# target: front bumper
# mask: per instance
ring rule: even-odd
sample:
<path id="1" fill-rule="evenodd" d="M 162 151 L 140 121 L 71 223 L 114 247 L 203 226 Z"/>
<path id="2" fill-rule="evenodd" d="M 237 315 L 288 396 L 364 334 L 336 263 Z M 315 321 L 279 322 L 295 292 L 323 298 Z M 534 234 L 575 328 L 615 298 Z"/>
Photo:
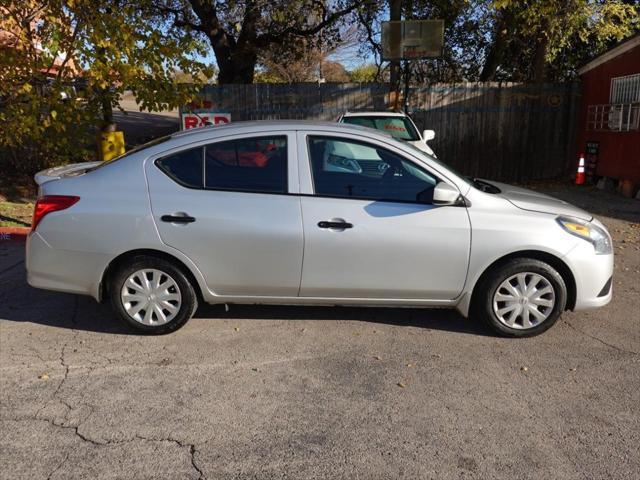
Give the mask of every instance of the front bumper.
<path id="1" fill-rule="evenodd" d="M 586 310 L 601 307 L 611 302 L 613 292 L 612 281 L 614 266 L 614 254 L 596 255 L 593 246 L 588 242 L 582 241 L 563 258 L 572 271 L 576 285 L 576 298 L 573 311 Z"/>

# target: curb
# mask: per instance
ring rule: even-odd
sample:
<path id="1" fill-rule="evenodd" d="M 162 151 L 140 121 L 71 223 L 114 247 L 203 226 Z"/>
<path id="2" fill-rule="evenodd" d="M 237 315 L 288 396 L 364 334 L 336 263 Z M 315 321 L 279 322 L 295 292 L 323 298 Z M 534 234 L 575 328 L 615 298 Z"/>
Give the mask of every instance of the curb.
<path id="1" fill-rule="evenodd" d="M 26 241 L 26 238 L 31 229 L 26 227 L 0 227 L 0 245 L 7 243 L 22 243 Z"/>

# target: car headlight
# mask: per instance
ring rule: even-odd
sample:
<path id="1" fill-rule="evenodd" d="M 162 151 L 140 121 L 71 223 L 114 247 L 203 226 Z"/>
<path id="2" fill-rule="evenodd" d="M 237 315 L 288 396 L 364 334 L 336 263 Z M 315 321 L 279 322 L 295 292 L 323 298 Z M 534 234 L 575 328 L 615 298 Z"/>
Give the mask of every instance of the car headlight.
<path id="1" fill-rule="evenodd" d="M 567 232 L 592 243 L 594 246 L 596 254 L 612 254 L 612 243 L 609 235 L 606 230 L 590 222 L 586 222 L 578 219 L 566 217 L 558 217 L 556 220 L 561 227 Z"/>

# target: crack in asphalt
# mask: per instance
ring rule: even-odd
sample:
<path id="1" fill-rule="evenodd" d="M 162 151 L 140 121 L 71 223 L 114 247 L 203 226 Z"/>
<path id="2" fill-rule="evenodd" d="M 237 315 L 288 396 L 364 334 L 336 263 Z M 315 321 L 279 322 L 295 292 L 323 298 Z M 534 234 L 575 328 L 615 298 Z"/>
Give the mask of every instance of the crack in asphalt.
<path id="1" fill-rule="evenodd" d="M 76 437 L 83 441 L 99 447 L 104 446 L 126 444 L 134 441 L 165 442 L 173 443 L 182 449 L 188 449 L 191 464 L 198 476 L 198 480 L 206 480 L 206 476 L 196 460 L 197 449 L 194 443 L 186 443 L 170 437 L 157 439 L 147 437 L 137 434 L 132 438 L 125 440 L 112 440 L 102 441 L 94 439 L 79 430 L 95 411 L 93 406 L 88 404 L 76 405 L 75 408 L 59 395 L 69 377 L 71 366 L 67 359 L 67 350 L 70 344 L 75 344 L 79 334 L 77 328 L 77 320 L 79 309 L 79 301 L 78 296 L 74 296 L 74 303 L 70 321 L 72 328 L 73 338 L 64 343 L 61 348 L 58 360 L 64 372 L 63 377 L 52 394 L 50 400 L 56 400 L 66 407 L 66 411 L 61 421 L 57 422 L 54 418 L 42 417 L 41 413 L 47 406 L 48 401 L 37 411 L 34 417 L 28 417 L 17 420 L 36 421 L 43 421 L 57 428 L 68 429 L 72 431 Z M 83 406 L 89 407 L 90 412 L 75 425 L 68 424 L 69 414 L 74 410 Z M 67 454 L 61 463 L 46 478 L 50 479 L 64 464 L 68 460 L 69 454 Z M 107 356 L 99 355 L 111 366 L 112 362 Z"/>
<path id="2" fill-rule="evenodd" d="M 66 421 L 68 417 L 69 412 L 73 410 L 73 407 L 65 400 L 59 396 L 59 393 L 68 378 L 70 367 L 66 360 L 66 350 L 70 341 L 66 341 L 61 348 L 60 354 L 58 360 L 64 372 L 63 377 L 52 394 L 51 396 L 51 400 L 57 400 L 68 409 L 63 420 Z M 71 322 L 72 326 L 77 326 L 78 303 L 78 297 L 74 295 L 74 302 L 71 317 Z M 73 340 L 77 340 L 78 332 L 76 329 L 72 328 Z M 48 406 L 46 402 L 36 413 L 36 417 Z"/>
<path id="3" fill-rule="evenodd" d="M 81 422 L 75 426 L 58 423 L 54 419 L 43 417 L 21 417 L 10 419 L 14 421 L 41 421 L 49 424 L 54 427 L 71 430 L 82 441 L 98 447 L 105 447 L 117 445 L 125 445 L 137 441 L 142 441 L 154 443 L 172 443 L 183 449 L 188 449 L 191 465 L 198 475 L 198 480 L 207 480 L 205 473 L 196 461 L 196 455 L 198 451 L 195 443 L 187 443 L 171 437 L 161 438 L 155 438 L 147 437 L 137 434 L 134 437 L 123 440 L 105 440 L 103 441 L 94 439 L 79 431 L 82 424 L 86 422 L 93 412 Z M 47 478 L 50 479 L 54 473 L 60 469 L 68 459 L 70 454 L 68 452 L 62 462 L 51 472 Z"/>
<path id="4" fill-rule="evenodd" d="M 201 469 L 197 464 L 195 460 L 195 456 L 197 452 L 195 444 L 190 444 L 184 443 L 176 439 L 172 438 L 166 438 L 156 439 L 152 438 L 144 437 L 136 433 L 136 438 L 144 441 L 155 442 L 169 442 L 174 443 L 181 448 L 187 448 L 188 446 L 192 466 L 196 471 L 199 475 L 198 480 L 206 480 L 206 477 Z"/>
<path id="5" fill-rule="evenodd" d="M 53 476 L 56 472 L 62 468 L 62 467 L 67 461 L 70 455 L 70 453 L 67 453 L 63 459 L 54 469 L 47 477 L 47 480 L 51 480 Z"/>
<path id="6" fill-rule="evenodd" d="M 585 332 L 582 330 L 576 327 L 569 321 L 565 320 L 566 324 L 575 331 L 600 343 L 608 347 L 616 350 L 621 352 L 636 355 L 640 355 L 640 353 L 632 350 L 628 350 L 618 346 L 614 344 L 609 343 L 602 339 L 598 337 Z"/>

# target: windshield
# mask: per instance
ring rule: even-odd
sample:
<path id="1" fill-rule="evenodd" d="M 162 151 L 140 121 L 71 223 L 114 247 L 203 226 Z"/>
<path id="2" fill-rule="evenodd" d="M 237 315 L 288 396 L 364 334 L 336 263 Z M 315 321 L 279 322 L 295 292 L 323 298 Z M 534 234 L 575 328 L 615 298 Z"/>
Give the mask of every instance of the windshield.
<path id="1" fill-rule="evenodd" d="M 432 162 L 442 167 L 446 170 L 454 174 L 458 177 L 466 182 L 471 184 L 470 179 L 459 172 L 453 168 L 448 164 L 445 163 L 430 155 L 411 144 L 407 143 L 406 145 L 413 151 L 413 153 L 421 157 L 426 157 Z"/>
<path id="2" fill-rule="evenodd" d="M 403 117 L 377 116 L 348 116 L 342 118 L 342 123 L 357 125 L 375 129 L 391 134 L 394 138 L 407 141 L 417 141 L 421 139 L 418 132 L 409 118 Z"/>

